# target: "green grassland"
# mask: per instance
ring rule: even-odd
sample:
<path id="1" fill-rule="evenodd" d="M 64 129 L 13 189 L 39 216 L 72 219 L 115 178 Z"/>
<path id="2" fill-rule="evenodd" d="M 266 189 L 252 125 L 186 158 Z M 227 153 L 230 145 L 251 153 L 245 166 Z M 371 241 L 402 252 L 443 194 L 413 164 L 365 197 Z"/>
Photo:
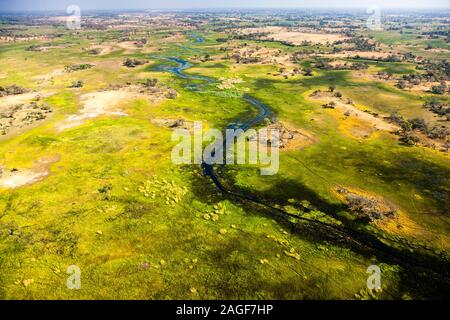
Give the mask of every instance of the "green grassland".
<path id="1" fill-rule="evenodd" d="M 385 113 L 396 111 L 408 118 L 427 113 L 422 104 L 426 97 L 404 92 L 388 85 L 354 78 L 349 71 L 315 71 L 313 77 L 297 76 L 284 80 L 267 74 L 277 69 L 270 65 L 244 65 L 234 68 L 230 61 L 197 63 L 185 72 L 218 79 L 236 77 L 243 79 L 234 90 L 222 91 L 212 84 L 202 92 L 186 89 L 187 81 L 154 69 L 163 62 L 159 57 L 175 56 L 188 59 L 197 54 L 219 54 L 218 33 L 204 33 L 205 43 L 196 44 L 188 35 L 184 41 L 165 43 L 160 32 L 150 35 L 149 43 L 155 53 L 115 51 L 103 56 L 92 56 L 81 49 L 92 43 L 114 39 L 115 32 L 82 31 L 77 36 L 58 29 L 65 35 L 54 42 L 70 46 L 39 52 L 26 51 L 35 41 L 0 45 L 0 85 L 17 84 L 37 91 L 46 90 L 52 93 L 43 100 L 53 108 L 53 116 L 39 126 L 0 142 L 0 163 L 7 168 L 30 168 L 39 158 L 54 157 L 48 177 L 32 185 L 0 191 L 0 299 L 375 299 L 423 298 L 442 297 L 446 283 L 437 286 L 432 274 L 369 251 L 357 250 L 303 224 L 281 216 L 266 208 L 221 193 L 196 165 L 179 166 L 171 163 L 171 130 L 151 123 L 154 118 L 182 118 L 192 121 L 204 121 L 207 126 L 221 129 L 235 119 L 255 111 L 239 97 L 247 92 L 269 105 L 279 118 L 311 133 L 318 141 L 304 149 L 281 152 L 279 174 L 262 177 L 254 166 L 226 166 L 219 171 L 227 185 L 253 194 L 275 205 L 286 207 L 294 201 L 308 201 L 322 212 L 348 226 L 356 224 L 335 194 L 335 187 L 344 186 L 375 194 L 396 205 L 414 227 L 410 233 L 384 229 L 371 225 L 356 225 L 359 229 L 395 245 L 396 249 L 447 261 L 450 225 L 448 215 L 450 163 L 448 155 L 427 148 L 401 146 L 396 137 L 388 133 L 362 140 L 346 136 L 339 128 L 341 120 L 324 111 L 318 102 L 308 99 L 312 90 L 325 89 L 332 84 L 347 97 L 370 110 Z M 107 88 L 109 84 L 137 83 L 144 78 L 154 78 L 178 91 L 178 98 L 155 103 L 142 99 L 129 100 L 123 107 L 128 117 L 104 116 L 87 120 L 80 126 L 57 133 L 55 124 L 82 108 L 81 95 Z M 66 66 L 90 62 L 94 68 L 56 76 L 51 80 L 38 82 L 32 78 Z M 382 292 L 368 292 L 366 288 L 367 266 L 378 264 L 382 271 Z M 71 264 L 81 268 L 81 290 L 68 290 L 66 269 Z M 380 62 L 374 68 L 399 74 L 408 73 L 411 65 Z M 150 63 L 132 69 L 121 66 L 126 57 L 147 59 Z M 84 80 L 84 88 L 67 88 L 75 80 Z M 294 49 L 275 43 L 257 43 L 286 50 Z M 384 34 L 380 40 L 394 42 L 398 37 Z"/>

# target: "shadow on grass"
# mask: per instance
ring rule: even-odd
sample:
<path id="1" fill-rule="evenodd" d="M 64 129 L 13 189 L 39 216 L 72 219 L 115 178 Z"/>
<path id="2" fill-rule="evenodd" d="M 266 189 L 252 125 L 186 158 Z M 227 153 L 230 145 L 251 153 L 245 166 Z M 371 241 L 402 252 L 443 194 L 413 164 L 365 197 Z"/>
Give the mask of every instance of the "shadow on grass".
<path id="1" fill-rule="evenodd" d="M 225 171 L 221 174 L 221 182 L 226 181 L 225 191 L 221 191 L 211 181 L 207 183 L 199 181 L 193 181 L 193 191 L 198 199 L 204 199 L 207 194 L 211 203 L 227 198 L 249 215 L 264 215 L 272 218 L 296 235 L 313 243 L 331 244 L 348 249 L 368 259 L 376 258 L 378 262 L 402 266 L 401 280 L 400 284 L 404 292 L 413 292 L 418 298 L 433 299 L 448 299 L 450 295 L 450 265 L 447 260 L 436 256 L 431 253 L 418 251 L 411 251 L 403 245 L 383 240 L 365 230 L 363 222 L 351 223 L 340 218 L 343 227 L 303 221 L 298 221 L 282 209 L 273 208 L 274 204 L 283 205 L 288 204 L 286 199 L 307 200 L 327 214 L 339 219 L 335 212 L 343 211 L 343 206 L 330 203 L 323 199 L 306 186 L 291 180 L 282 180 L 270 189 L 260 193 L 244 188 L 239 189 L 235 185 L 233 176 Z M 197 180 L 204 180 L 209 178 L 198 176 Z"/>

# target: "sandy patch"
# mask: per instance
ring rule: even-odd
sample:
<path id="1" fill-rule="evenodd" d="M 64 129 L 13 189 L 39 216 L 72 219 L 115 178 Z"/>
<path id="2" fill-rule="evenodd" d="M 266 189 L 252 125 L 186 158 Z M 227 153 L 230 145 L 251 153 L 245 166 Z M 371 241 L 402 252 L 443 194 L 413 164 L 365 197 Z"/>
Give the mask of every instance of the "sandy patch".
<path id="1" fill-rule="evenodd" d="M 0 165 L 0 188 L 5 189 L 13 189 L 21 187 L 35 183 L 42 180 L 49 175 L 49 169 L 51 164 L 59 160 L 59 157 L 54 157 L 50 158 L 39 159 L 31 169 L 15 169 L 17 168 L 7 169 Z"/>
<path id="2" fill-rule="evenodd" d="M 30 92 L 29 93 L 25 93 L 16 95 L 11 95 L 3 97 L 0 97 L 0 112 L 5 111 L 8 107 L 24 103 L 30 101 L 40 95 L 38 94 L 40 93 Z"/>
<path id="3" fill-rule="evenodd" d="M 310 98 L 314 100 L 319 100 L 325 102 L 323 106 L 332 114 L 341 118 L 339 125 L 339 129 L 345 133 L 350 133 L 351 136 L 358 138 L 367 138 L 373 133 L 380 130 L 392 132 L 399 128 L 395 125 L 384 120 L 384 116 L 380 115 L 376 116 L 372 113 L 366 112 L 357 107 L 353 104 L 349 103 L 344 99 L 335 97 L 333 92 L 319 91 L 310 95 Z M 331 103 L 334 107 L 328 107 Z"/>
<path id="4" fill-rule="evenodd" d="M 111 45 L 107 44 L 101 44 L 103 45 L 98 44 L 100 45 L 91 45 L 87 50 L 90 52 L 94 53 L 99 56 L 106 55 L 114 51 L 115 47 Z"/>
<path id="5" fill-rule="evenodd" d="M 255 45 L 249 45 L 245 46 L 241 44 L 238 45 L 226 47 L 226 50 L 231 52 L 226 53 L 222 58 L 226 60 L 231 59 L 237 63 L 244 64 L 272 64 L 287 69 L 279 73 L 288 73 L 292 72 L 292 69 L 297 66 L 293 62 L 293 57 L 289 54 L 287 54 L 278 49 L 269 48 L 261 46 Z"/>
<path id="6" fill-rule="evenodd" d="M 163 38 L 164 42 L 176 42 L 185 41 L 186 39 L 186 37 L 181 33 L 176 33 L 172 35 L 170 35 L 167 37 Z"/>
<path id="7" fill-rule="evenodd" d="M 33 80 L 42 81 L 48 81 L 55 77 L 56 77 L 60 76 L 64 74 L 64 69 L 60 68 L 62 69 L 56 69 L 49 73 L 42 75 L 35 76 L 32 78 Z"/>
<path id="8" fill-rule="evenodd" d="M 51 37 L 45 36 L 36 36 L 32 35 L 34 36 L 10 36 L 0 37 L 0 43 L 20 42 L 27 41 L 35 40 L 39 40 L 46 41 L 51 40 Z"/>
<path id="9" fill-rule="evenodd" d="M 259 140 L 258 143 L 265 145 L 272 145 L 274 142 L 274 138 L 271 134 L 272 129 L 277 132 L 279 136 L 278 145 L 281 151 L 285 151 L 300 150 L 304 148 L 317 142 L 318 139 L 310 133 L 303 129 L 297 128 L 290 124 L 286 122 L 279 122 L 268 125 L 264 129 L 268 130 L 268 135 L 265 141 L 261 140 L 255 135 L 249 137 L 249 141 Z"/>
<path id="10" fill-rule="evenodd" d="M 243 82 L 243 80 L 241 78 L 237 77 L 235 78 L 219 78 L 220 83 L 217 86 L 218 88 L 222 90 L 231 89 L 235 89 L 235 85 Z"/>
<path id="11" fill-rule="evenodd" d="M 342 52 L 332 54 L 328 54 L 325 56 L 329 57 L 340 58 L 362 58 L 376 60 L 382 60 L 387 58 L 392 55 L 400 57 L 402 57 L 396 53 L 392 52 L 388 52 L 368 51 L 342 51 Z"/>
<path id="12" fill-rule="evenodd" d="M 52 111 L 50 107 L 45 104 L 34 102 L 27 104 L 21 104 L 13 107 L 4 112 L 0 112 L 0 135 L 5 136 L 11 133 L 14 133 L 18 131 L 23 128 L 31 126 L 45 119 L 50 115 Z"/>
<path id="13" fill-rule="evenodd" d="M 123 42 L 118 42 L 116 45 L 122 49 L 125 49 L 125 53 L 134 53 L 139 49 L 141 49 L 142 48 L 138 46 L 137 42 L 133 41 L 125 41 Z"/>
<path id="14" fill-rule="evenodd" d="M 10 107 L 29 102 L 32 100 L 37 100 L 43 97 L 45 97 L 49 96 L 53 94 L 53 92 L 46 92 L 40 91 L 42 92 L 30 92 L 16 95 L 12 95 L 1 97 L 0 98 L 0 112 L 6 112 Z"/>
<path id="15" fill-rule="evenodd" d="M 376 193 L 351 187 L 341 187 L 330 190 L 338 199 L 344 203 L 348 204 L 348 195 L 352 195 L 362 197 L 374 201 L 375 206 L 381 213 L 380 219 L 374 219 L 370 222 L 384 231 L 394 234 L 411 237 L 412 235 L 420 237 L 423 237 L 435 240 L 439 239 L 441 237 L 431 233 L 425 228 L 424 228 L 411 219 L 409 215 L 403 210 L 392 202 Z M 415 194 L 411 194 L 412 198 L 418 199 L 421 197 Z M 390 214 L 391 212 L 395 212 L 395 214 Z M 388 215 L 383 214 L 388 212 Z"/>
<path id="16" fill-rule="evenodd" d="M 123 89 L 118 90 L 103 91 L 86 94 L 81 97 L 84 106 L 83 107 L 78 114 L 69 116 L 64 122 L 57 125 L 57 130 L 62 131 L 66 129 L 78 126 L 84 123 L 85 120 L 107 115 L 110 116 L 126 116 L 127 114 L 119 110 L 122 104 L 128 101 L 133 100 L 139 97 L 137 93 Z"/>
<path id="17" fill-rule="evenodd" d="M 347 39 L 347 37 L 337 33 L 321 33 L 308 30 L 303 30 L 299 29 L 297 30 L 285 28 L 286 27 L 268 26 L 270 27 L 250 28 L 246 28 L 239 31 L 239 33 L 249 35 L 262 34 L 264 35 L 259 38 L 267 40 L 272 40 L 287 42 L 291 43 L 295 45 L 300 45 L 305 42 L 309 42 L 314 44 L 331 43 Z"/>
<path id="18" fill-rule="evenodd" d="M 0 98 L 0 138 L 3 139 L 22 132 L 26 129 L 27 130 L 39 124 L 50 116 L 52 111 L 48 105 L 39 101 L 41 97 L 47 96 L 52 94 L 52 92 L 30 92 L 22 94 L 7 96 Z"/>
<path id="19" fill-rule="evenodd" d="M 102 116 L 127 116 L 127 113 L 121 111 L 123 104 L 138 99 L 145 99 L 150 101 L 153 103 L 157 103 L 168 97 L 167 95 L 171 89 L 169 88 L 156 86 L 151 88 L 148 88 L 143 85 L 133 85 L 125 87 L 112 87 L 108 90 L 95 92 L 82 95 L 81 100 L 83 104 L 83 108 L 77 113 L 66 118 L 63 122 L 56 125 L 57 131 L 62 131 L 66 129 L 78 126 L 84 123 L 86 120 Z"/>

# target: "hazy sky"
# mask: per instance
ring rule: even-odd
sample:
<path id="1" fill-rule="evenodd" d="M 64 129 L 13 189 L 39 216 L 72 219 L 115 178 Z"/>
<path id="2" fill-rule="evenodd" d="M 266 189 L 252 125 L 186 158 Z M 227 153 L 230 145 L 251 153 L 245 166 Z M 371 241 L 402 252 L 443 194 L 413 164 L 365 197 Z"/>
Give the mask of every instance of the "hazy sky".
<path id="1" fill-rule="evenodd" d="M 13 10 L 65 10 L 68 5 L 75 4 L 79 6 L 82 10 L 99 9 L 169 9 L 192 8 L 313 8 L 317 7 L 324 8 L 365 8 L 371 5 L 376 5 L 382 8 L 422 8 L 426 9 L 439 8 L 445 8 L 450 9 L 450 0 L 124 0 L 17 0 L 0 0 L 0 11 Z"/>

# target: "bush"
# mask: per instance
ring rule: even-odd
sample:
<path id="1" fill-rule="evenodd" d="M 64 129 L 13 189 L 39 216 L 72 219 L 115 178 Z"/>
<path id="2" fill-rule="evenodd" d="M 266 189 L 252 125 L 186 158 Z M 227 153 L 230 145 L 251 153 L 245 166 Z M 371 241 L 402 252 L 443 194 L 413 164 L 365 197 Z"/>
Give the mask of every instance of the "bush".
<path id="1" fill-rule="evenodd" d="M 308 68 L 305 68 L 303 71 L 305 76 L 312 76 L 313 74 L 313 73 L 312 69 Z"/>
<path id="2" fill-rule="evenodd" d="M 144 85 L 145 86 L 151 88 L 155 87 L 157 85 L 158 81 L 158 79 L 154 78 L 149 78 L 145 80 Z"/>
<path id="3" fill-rule="evenodd" d="M 135 59 L 128 58 L 124 61 L 123 65 L 130 68 L 133 68 L 139 65 L 143 65 L 143 64 L 147 63 L 147 61 Z"/>
<path id="4" fill-rule="evenodd" d="M 76 71 L 85 70 L 89 69 L 93 67 L 93 65 L 89 64 L 77 64 L 79 65 L 66 66 L 65 68 L 66 72 L 72 72 Z"/>
<path id="5" fill-rule="evenodd" d="M 416 144 L 421 140 L 412 132 L 404 132 L 401 137 L 400 140 L 402 142 L 407 145 L 411 145 L 411 146 Z"/>
<path id="6" fill-rule="evenodd" d="M 408 121 L 411 123 L 412 129 L 416 129 L 420 131 L 425 133 L 428 131 L 428 127 L 423 118 L 415 118 Z"/>
<path id="7" fill-rule="evenodd" d="M 79 88 L 83 87 L 84 83 L 82 80 L 78 80 L 78 81 L 73 82 L 70 87 L 71 88 Z"/>
<path id="8" fill-rule="evenodd" d="M 437 94 L 444 94 L 447 90 L 447 86 L 445 82 L 442 82 L 440 85 L 432 86 L 431 91 L 432 93 Z"/>
<path id="9" fill-rule="evenodd" d="M 13 85 L 5 87 L 0 86 L 0 97 L 5 96 L 12 95 L 16 95 L 21 94 L 26 92 L 28 91 L 24 88 L 16 85 Z"/>

